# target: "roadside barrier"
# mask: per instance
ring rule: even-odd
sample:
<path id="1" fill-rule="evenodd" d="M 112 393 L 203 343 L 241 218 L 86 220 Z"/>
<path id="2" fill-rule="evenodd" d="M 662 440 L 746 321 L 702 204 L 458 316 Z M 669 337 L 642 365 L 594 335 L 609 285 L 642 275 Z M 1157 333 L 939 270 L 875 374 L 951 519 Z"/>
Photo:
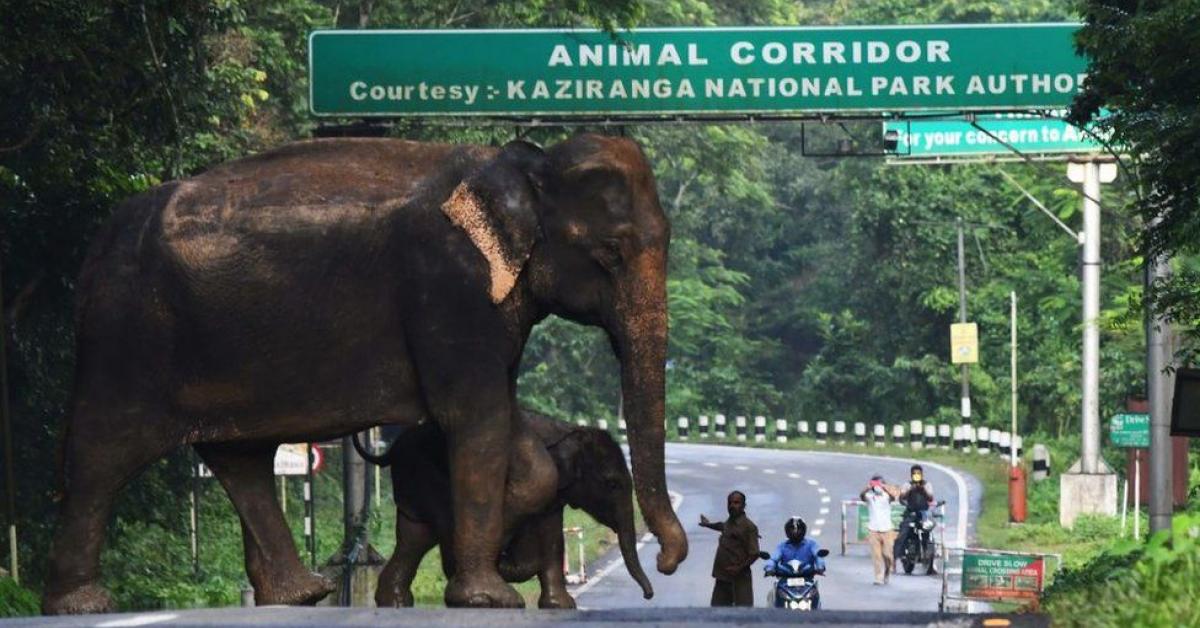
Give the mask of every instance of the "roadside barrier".
<path id="1" fill-rule="evenodd" d="M 588 579 L 584 557 L 584 530 L 580 527 L 569 527 L 562 530 L 564 536 L 563 569 L 567 584 L 577 585 L 585 583 Z M 569 540 L 572 535 L 577 539 L 578 555 L 578 571 L 572 574 L 569 546 Z"/>
<path id="2" fill-rule="evenodd" d="M 854 425 L 854 432 L 856 445 L 862 446 L 866 446 L 866 425 L 861 422 L 856 422 Z"/>
<path id="3" fill-rule="evenodd" d="M 952 433 L 951 426 L 947 424 L 941 424 L 937 426 L 939 444 L 942 449 L 949 449 L 951 446 L 951 439 Z"/>
<path id="4" fill-rule="evenodd" d="M 810 427 L 808 421 L 802 420 L 797 422 L 797 427 L 798 437 L 803 438 L 808 438 L 810 435 Z"/>
<path id="5" fill-rule="evenodd" d="M 586 418 L 580 418 L 576 420 L 576 424 L 581 427 L 586 427 L 588 426 L 588 422 Z"/>
<path id="6" fill-rule="evenodd" d="M 700 439 L 705 439 L 709 438 L 709 417 L 706 415 L 700 415 L 698 418 L 698 429 Z"/>
<path id="7" fill-rule="evenodd" d="M 1048 479 L 1051 471 L 1050 456 L 1049 450 L 1044 444 L 1038 443 L 1033 446 L 1032 455 L 1032 478 L 1036 483 Z"/>
<path id="8" fill-rule="evenodd" d="M 976 431 L 977 454 L 986 454 L 989 452 L 990 442 L 990 429 L 981 425 Z"/>
<path id="9" fill-rule="evenodd" d="M 1023 437 L 1018 435 L 1014 435 L 1012 439 L 1013 445 L 1016 449 L 1016 453 L 1018 460 L 1022 458 L 1024 454 L 1023 445 Z"/>
<path id="10" fill-rule="evenodd" d="M 677 431 L 679 439 L 685 441 L 689 439 L 689 419 L 686 417 L 679 417 L 677 421 Z"/>
<path id="11" fill-rule="evenodd" d="M 975 444 L 973 443 L 975 434 L 973 426 L 969 424 L 965 424 L 961 427 L 962 431 L 962 444 L 961 449 L 963 453 L 972 453 Z"/>
<path id="12" fill-rule="evenodd" d="M 989 451 L 992 453 L 999 454 L 1001 449 L 1001 431 L 992 428 L 989 433 Z"/>
<path id="13" fill-rule="evenodd" d="M 755 442 L 766 442 L 766 417 L 759 415 L 761 416 L 755 416 L 754 421 L 754 438 Z"/>
<path id="14" fill-rule="evenodd" d="M 924 428 L 923 447 L 928 448 L 932 448 L 936 446 L 937 428 L 934 424 L 926 424 Z"/>
<path id="15" fill-rule="evenodd" d="M 1027 604 L 1036 610 L 1045 588 L 1047 559 L 1055 559 L 1055 573 L 1063 568 L 1061 554 L 1037 553 L 1026 553 L 978 548 L 948 548 L 943 543 L 941 558 L 942 587 L 939 611 L 946 612 L 948 601 L 979 600 L 989 602 L 1013 602 Z M 948 568 L 952 555 L 961 559 L 960 590 L 952 594 L 949 589 Z"/>
<path id="16" fill-rule="evenodd" d="M 727 439 L 726 418 L 723 414 L 717 414 L 715 417 L 715 438 L 722 440 Z"/>
<path id="17" fill-rule="evenodd" d="M 874 424 L 872 430 L 874 447 L 881 448 L 885 446 L 886 436 L 886 427 L 882 424 Z"/>
<path id="18" fill-rule="evenodd" d="M 841 543 L 840 547 L 841 555 L 846 555 L 848 546 L 868 543 L 868 523 L 869 517 L 866 503 L 859 500 L 842 500 L 841 505 Z M 937 531 L 940 536 L 939 543 L 944 546 L 944 533 L 945 505 L 943 504 L 935 508 L 934 519 L 937 524 Z M 898 530 L 905 510 L 904 506 L 893 502 L 891 512 L 893 530 Z"/>
<path id="19" fill-rule="evenodd" d="M 834 432 L 838 443 L 843 445 L 846 444 L 846 425 L 844 421 L 834 421 Z"/>
<path id="20" fill-rule="evenodd" d="M 625 419 L 618 419 L 618 432 L 619 436 L 622 441 L 627 441 L 627 425 Z"/>
<path id="21" fill-rule="evenodd" d="M 820 444 L 827 444 L 828 425 L 826 421 L 819 421 L 816 423 L 817 443 Z"/>
<path id="22" fill-rule="evenodd" d="M 1007 458 L 1011 453 L 1012 448 L 1011 435 L 1009 432 L 1004 432 L 1000 434 L 999 441 L 999 453 Z"/>
<path id="23" fill-rule="evenodd" d="M 892 428 L 892 439 L 893 445 L 901 448 L 905 447 L 904 438 L 904 426 L 901 424 L 895 424 Z"/>
<path id="24" fill-rule="evenodd" d="M 746 416 L 737 416 L 735 421 L 736 437 L 737 441 L 745 441 L 747 436 L 746 432 L 747 428 L 746 420 Z"/>
<path id="25" fill-rule="evenodd" d="M 909 423 L 909 443 L 911 448 L 916 449 L 920 449 L 922 446 L 922 440 L 923 434 L 922 421 L 918 420 L 911 420 Z"/>
<path id="26" fill-rule="evenodd" d="M 775 428 L 776 442 L 783 443 L 788 442 L 788 423 L 786 419 L 777 419 L 775 423 Z"/>
<path id="27" fill-rule="evenodd" d="M 606 432 L 609 430 L 608 423 L 606 419 L 601 418 L 597 420 L 597 427 L 601 430 Z"/>

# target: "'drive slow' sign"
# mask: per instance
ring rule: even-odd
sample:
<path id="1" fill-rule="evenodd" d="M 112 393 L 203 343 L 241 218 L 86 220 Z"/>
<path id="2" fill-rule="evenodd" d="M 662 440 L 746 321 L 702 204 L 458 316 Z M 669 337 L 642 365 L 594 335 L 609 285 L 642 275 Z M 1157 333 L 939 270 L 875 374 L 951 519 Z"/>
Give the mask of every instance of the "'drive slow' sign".
<path id="1" fill-rule="evenodd" d="M 469 30 L 413 31 L 394 30 L 314 31 L 309 38 L 310 107 L 315 115 L 371 115 L 494 116 L 515 115 L 582 116 L 820 112 L 839 113 L 885 111 L 1030 109 L 1067 107 L 1083 80 L 1086 63 L 1074 50 L 1072 40 L 1077 24 L 989 24 L 979 25 L 648 29 L 610 34 L 594 30 Z"/>

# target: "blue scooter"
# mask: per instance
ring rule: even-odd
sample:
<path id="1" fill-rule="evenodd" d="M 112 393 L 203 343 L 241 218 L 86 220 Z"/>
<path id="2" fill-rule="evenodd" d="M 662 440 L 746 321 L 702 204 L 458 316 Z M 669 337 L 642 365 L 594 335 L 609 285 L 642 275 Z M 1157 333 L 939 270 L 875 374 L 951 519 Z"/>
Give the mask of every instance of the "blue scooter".
<path id="1" fill-rule="evenodd" d="M 785 563 L 777 564 L 772 572 L 765 575 L 777 578 L 775 587 L 768 593 L 768 604 L 774 607 L 802 611 L 816 610 L 820 608 L 820 600 L 819 589 L 815 578 L 817 574 L 813 564 L 803 564 L 798 560 L 792 560 Z M 820 558 L 828 557 L 829 551 L 821 548 L 817 553 Z M 771 558 L 768 554 L 763 558 Z"/>

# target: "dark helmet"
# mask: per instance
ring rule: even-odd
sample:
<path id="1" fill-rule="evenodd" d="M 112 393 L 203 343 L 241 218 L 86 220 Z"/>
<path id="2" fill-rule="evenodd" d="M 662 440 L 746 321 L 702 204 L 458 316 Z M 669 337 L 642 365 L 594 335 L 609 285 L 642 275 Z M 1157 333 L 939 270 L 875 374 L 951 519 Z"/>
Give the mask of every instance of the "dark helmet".
<path id="1" fill-rule="evenodd" d="M 784 526 L 785 534 L 789 539 L 795 534 L 802 539 L 806 534 L 807 530 L 807 526 L 804 520 L 798 515 L 794 515 L 788 519 Z"/>

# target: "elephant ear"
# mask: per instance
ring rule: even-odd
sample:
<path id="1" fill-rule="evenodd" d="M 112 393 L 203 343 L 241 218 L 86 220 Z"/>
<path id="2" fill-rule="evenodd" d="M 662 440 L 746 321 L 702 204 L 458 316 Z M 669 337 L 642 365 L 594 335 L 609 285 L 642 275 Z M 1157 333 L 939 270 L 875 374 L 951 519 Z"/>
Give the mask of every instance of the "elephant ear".
<path id="1" fill-rule="evenodd" d="M 546 154 L 539 148 L 525 141 L 513 141 L 504 146 L 496 157 L 459 184 L 440 208 L 452 223 L 464 231 L 486 260 L 489 270 L 489 295 L 493 303 L 500 304 L 510 294 L 540 232 L 537 208 L 545 184 L 548 170 Z"/>

